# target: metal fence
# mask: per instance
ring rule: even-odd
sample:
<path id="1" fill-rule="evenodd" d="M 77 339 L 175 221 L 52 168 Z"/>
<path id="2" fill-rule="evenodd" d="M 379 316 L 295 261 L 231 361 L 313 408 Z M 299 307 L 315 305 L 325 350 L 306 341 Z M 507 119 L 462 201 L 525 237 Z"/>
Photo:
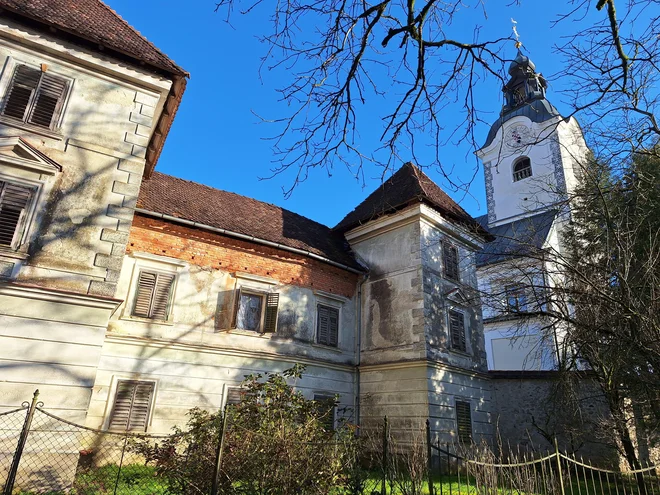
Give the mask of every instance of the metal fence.
<path id="1" fill-rule="evenodd" d="M 218 433 L 214 431 L 204 446 L 189 445 L 184 453 L 172 457 L 161 449 L 172 449 L 171 436 L 121 433 L 90 428 L 70 422 L 43 409 L 36 392 L 32 401 L 16 409 L 0 414 L 0 484 L 4 495 L 116 495 L 176 495 L 232 493 L 263 493 L 243 479 L 222 480 L 226 472 L 222 457 L 227 422 L 223 421 Z M 520 453 L 499 457 L 486 448 L 478 445 L 442 445 L 433 441 L 428 421 L 425 430 L 412 430 L 405 435 L 392 435 L 386 417 L 382 424 L 364 433 L 355 456 L 346 459 L 342 477 L 337 482 L 337 488 L 326 493 L 355 495 L 660 495 L 660 486 L 657 466 L 648 466 L 628 472 L 600 468 L 556 448 L 544 455 Z M 174 477 L 180 475 L 179 482 L 172 484 L 172 465 L 168 466 L 168 478 L 163 475 L 162 459 L 174 459 Z M 186 468 L 190 453 L 203 461 L 197 471 Z M 143 445 L 161 447 L 160 455 L 150 457 Z M 274 458 L 271 465 L 261 468 L 272 470 L 281 469 Z M 233 473 L 255 472 L 238 467 Z M 331 441 L 321 447 L 334 448 Z M 319 493 L 311 490 L 304 493 Z"/>

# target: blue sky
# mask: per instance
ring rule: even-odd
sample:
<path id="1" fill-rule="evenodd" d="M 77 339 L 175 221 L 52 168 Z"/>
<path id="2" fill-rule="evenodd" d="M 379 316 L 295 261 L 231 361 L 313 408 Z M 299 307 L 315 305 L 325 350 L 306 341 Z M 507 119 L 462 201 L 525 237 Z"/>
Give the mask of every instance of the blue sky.
<path id="1" fill-rule="evenodd" d="M 162 0 L 106 0 L 108 4 L 151 41 L 191 74 L 187 90 L 157 167 L 159 171 L 273 203 L 328 225 L 333 226 L 380 184 L 380 169 L 366 168 L 366 188 L 344 168 L 338 166 L 330 177 L 321 169 L 297 187 L 290 199 L 285 199 L 282 188 L 290 185 L 292 177 L 285 175 L 266 180 L 259 179 L 269 175 L 273 154 L 267 139 L 274 131 L 268 124 L 261 123 L 254 113 L 270 118 L 280 117 L 287 109 L 278 100 L 277 88 L 287 75 L 281 72 L 264 72 L 260 80 L 258 70 L 265 46 L 257 40 L 258 33 L 267 27 L 267 18 L 261 11 L 250 17 L 235 14 L 230 25 L 221 14 L 214 13 L 215 2 L 208 0 L 188 1 L 183 8 L 180 1 Z M 553 52 L 553 45 L 574 26 L 563 24 L 553 26 L 551 22 L 558 12 L 568 9 L 567 2 L 522 1 L 520 6 L 506 6 L 514 1 L 486 2 L 487 19 L 479 9 L 461 12 L 451 29 L 452 34 L 469 39 L 476 25 L 481 27 L 480 39 L 507 37 L 511 32 L 511 18 L 516 19 L 524 46 L 539 70 L 550 79 L 549 99 L 562 111 L 560 90 L 565 81 L 553 79 L 552 75 L 560 69 L 561 60 Z M 439 184 L 471 214 L 477 216 L 486 212 L 482 169 L 478 171 L 467 194 L 449 189 L 438 170 L 426 167 L 425 172 Z M 468 145 L 455 142 L 441 151 L 443 167 L 458 181 L 468 181 L 474 174 L 475 160 Z M 491 113 L 490 122 L 495 120 L 501 107 L 501 91 L 496 84 L 482 86 L 475 103 L 482 111 Z M 446 109 L 443 116 L 449 123 L 461 117 L 459 105 Z M 483 142 L 489 126 L 483 123 L 477 130 L 479 140 Z M 512 43 L 508 56 L 515 57 L 515 49 Z M 373 135 L 379 130 L 376 121 Z"/>

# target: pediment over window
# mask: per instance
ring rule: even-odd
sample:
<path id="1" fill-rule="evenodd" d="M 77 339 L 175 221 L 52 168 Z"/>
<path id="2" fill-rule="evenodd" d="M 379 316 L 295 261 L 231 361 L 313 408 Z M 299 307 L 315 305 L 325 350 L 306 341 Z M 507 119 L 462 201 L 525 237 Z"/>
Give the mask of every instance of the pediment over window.
<path id="1" fill-rule="evenodd" d="M 445 298 L 449 301 L 457 305 L 465 307 L 473 305 L 473 302 L 461 289 L 455 288 L 445 293 Z"/>
<path id="2" fill-rule="evenodd" d="M 28 141 L 20 137 L 4 137 L 0 139 L 0 163 L 6 163 L 14 166 L 43 174 L 53 175 L 62 170 L 61 166 L 38 149 Z"/>

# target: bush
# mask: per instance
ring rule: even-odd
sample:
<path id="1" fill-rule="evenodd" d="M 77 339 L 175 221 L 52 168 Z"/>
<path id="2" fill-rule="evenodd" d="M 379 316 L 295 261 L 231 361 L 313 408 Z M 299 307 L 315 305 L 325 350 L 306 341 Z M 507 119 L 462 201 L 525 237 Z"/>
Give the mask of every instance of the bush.
<path id="1" fill-rule="evenodd" d="M 221 413 L 212 413 L 196 408 L 189 411 L 187 425 L 183 428 L 174 427 L 174 432 L 166 441 L 154 444 L 145 440 L 137 441 L 132 448 L 146 459 L 169 484 L 171 492 L 189 495 L 210 492 L 218 444 L 225 420 L 221 467 L 218 478 L 219 493 L 258 494 L 317 494 L 340 490 L 351 482 L 349 473 L 345 468 L 354 466 L 356 454 L 354 428 L 341 420 L 335 431 L 328 426 L 328 415 L 332 413 L 332 403 L 309 400 L 286 382 L 301 378 L 305 367 L 298 365 L 284 372 L 249 375 L 243 382 L 241 391 L 242 399 L 240 404 L 227 407 L 225 419 Z"/>

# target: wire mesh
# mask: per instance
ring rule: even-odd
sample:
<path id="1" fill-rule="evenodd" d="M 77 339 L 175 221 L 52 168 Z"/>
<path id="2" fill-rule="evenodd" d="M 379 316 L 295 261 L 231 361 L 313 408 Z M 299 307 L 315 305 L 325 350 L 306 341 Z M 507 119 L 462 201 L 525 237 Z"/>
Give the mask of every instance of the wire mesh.
<path id="1" fill-rule="evenodd" d="M 0 413 L 0 486 L 3 486 L 9 474 L 10 469 L 19 440 L 20 435 L 24 425 L 28 409 L 27 405 L 19 408 Z"/>

